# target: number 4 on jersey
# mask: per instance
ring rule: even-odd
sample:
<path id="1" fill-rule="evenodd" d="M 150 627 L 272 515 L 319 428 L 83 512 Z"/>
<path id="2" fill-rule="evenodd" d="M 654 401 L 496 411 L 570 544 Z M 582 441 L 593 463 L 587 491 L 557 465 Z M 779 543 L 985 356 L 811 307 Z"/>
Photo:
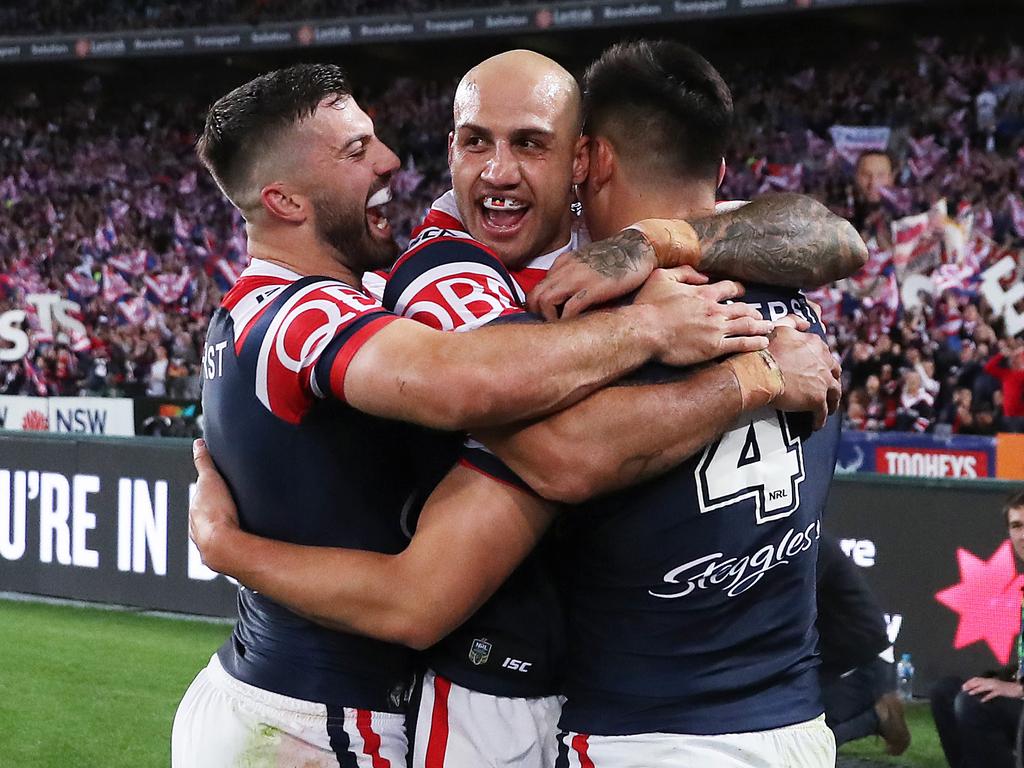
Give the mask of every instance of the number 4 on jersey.
<path id="1" fill-rule="evenodd" d="M 706 449 L 695 471 L 701 513 L 726 507 L 747 499 L 754 499 L 757 525 L 789 516 L 799 506 L 799 487 L 804 478 L 802 447 L 799 437 L 792 436 L 784 414 L 773 409 L 765 409 L 754 414 Z"/>

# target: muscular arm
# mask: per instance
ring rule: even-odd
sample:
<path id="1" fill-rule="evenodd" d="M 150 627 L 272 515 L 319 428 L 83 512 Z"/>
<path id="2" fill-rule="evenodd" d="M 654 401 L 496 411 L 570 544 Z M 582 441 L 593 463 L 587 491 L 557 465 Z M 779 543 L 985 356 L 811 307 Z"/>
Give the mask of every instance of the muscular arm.
<path id="1" fill-rule="evenodd" d="M 479 329 L 471 333 L 438 332 L 410 320 L 398 319 L 367 341 L 354 356 L 344 378 L 344 398 L 353 406 L 371 414 L 451 430 L 496 425 L 549 413 L 572 404 L 594 390 L 643 364 L 655 354 L 660 344 L 649 307 L 637 306 L 599 313 L 556 327 L 541 323 Z"/>
<path id="2" fill-rule="evenodd" d="M 453 430 L 505 424 L 561 410 L 654 357 L 671 365 L 692 365 L 733 352 L 764 349 L 772 325 L 745 304 L 721 305 L 722 300 L 735 297 L 742 288 L 729 281 L 697 288 L 678 282 L 667 275 L 652 281 L 638 294 L 635 305 L 599 312 L 556 325 L 536 323 L 484 328 L 468 333 L 439 332 L 400 318 L 373 336 L 356 352 L 344 378 L 344 396 L 353 406 L 373 414 Z"/>
<path id="3" fill-rule="evenodd" d="M 456 466 L 433 492 L 418 522 L 416 534 L 405 551 L 393 556 L 369 551 L 296 545 L 257 536 L 238 529 L 231 496 L 204 449 L 197 449 L 196 464 L 199 471 L 199 487 L 190 509 L 190 529 L 207 565 L 268 596 L 316 622 L 330 628 L 365 635 L 419 649 L 431 646 L 470 616 L 489 597 L 534 547 L 554 517 L 554 505 L 523 491 L 502 485 L 472 470 Z"/>
<path id="4" fill-rule="evenodd" d="M 544 498 L 574 504 L 663 473 L 687 459 L 733 424 L 742 412 L 742 399 L 736 378 L 728 366 L 718 364 L 671 383 L 612 387 L 599 391 L 568 410 L 527 426 L 499 428 L 473 434 Z"/>
<path id="5" fill-rule="evenodd" d="M 574 407 L 529 425 L 474 433 L 481 441 L 542 496 L 571 504 L 645 480 L 670 470 L 732 427 L 740 415 L 770 404 L 782 411 L 813 411 L 818 427 L 838 405 L 840 372 L 826 345 L 817 337 L 788 328 L 778 328 L 770 346 L 779 371 L 764 368 L 762 353 L 748 353 L 688 374 L 681 380 L 665 383 L 613 387 L 599 391 Z"/>
<path id="6" fill-rule="evenodd" d="M 636 289 L 656 267 L 668 268 L 688 265 L 706 273 L 713 273 L 746 281 L 791 287 L 814 288 L 856 273 L 868 259 L 867 247 L 853 226 L 808 196 L 787 193 L 763 196 L 735 210 L 695 220 L 689 224 L 680 221 L 648 219 L 605 239 L 559 257 L 546 278 L 528 297 L 531 310 L 550 319 L 576 316 L 587 308 L 607 302 Z"/>
<path id="7" fill-rule="evenodd" d="M 567 503 L 579 503 L 591 497 L 646 480 L 671 469 L 730 428 L 743 411 L 742 396 L 736 377 L 728 365 L 714 364 L 672 383 L 612 387 L 599 391 L 572 408 L 530 425 L 474 432 L 476 436 L 541 496 Z"/>
<path id="8" fill-rule="evenodd" d="M 697 268 L 704 272 L 728 275 L 743 280 L 768 284 L 812 289 L 856 273 L 866 262 L 868 255 L 865 244 L 852 224 L 833 213 L 821 203 L 804 195 L 787 193 L 763 196 L 734 211 L 697 220 L 692 225 L 700 240 L 701 253 Z"/>

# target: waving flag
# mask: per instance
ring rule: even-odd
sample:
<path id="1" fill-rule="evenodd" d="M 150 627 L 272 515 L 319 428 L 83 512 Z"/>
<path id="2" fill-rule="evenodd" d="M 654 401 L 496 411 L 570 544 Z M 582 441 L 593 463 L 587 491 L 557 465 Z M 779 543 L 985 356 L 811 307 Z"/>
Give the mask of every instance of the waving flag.
<path id="1" fill-rule="evenodd" d="M 188 271 L 184 271 L 179 275 L 169 274 L 147 275 L 142 278 L 146 289 L 146 298 L 153 303 L 169 305 L 179 302 L 190 288 L 192 276 Z"/>
<path id="2" fill-rule="evenodd" d="M 149 306 L 144 297 L 134 296 L 118 303 L 117 308 L 120 318 L 120 324 L 140 325 L 148 319 L 149 315 Z"/>
<path id="3" fill-rule="evenodd" d="M 66 274 L 65 278 L 65 282 L 68 288 L 68 295 L 71 300 L 80 302 L 85 301 L 97 295 L 100 289 L 100 287 L 91 275 L 78 271 L 73 271 Z"/>
<path id="4" fill-rule="evenodd" d="M 219 288 L 223 291 L 227 291 L 234 285 L 238 278 L 244 270 L 244 266 L 236 262 L 234 262 L 224 257 L 219 257 L 214 263 L 212 276 Z"/>
<path id="5" fill-rule="evenodd" d="M 920 182 L 933 174 L 935 170 L 935 165 L 926 158 L 921 158 L 913 157 L 908 160 L 907 165 L 914 177 L 916 181 Z"/>
<path id="6" fill-rule="evenodd" d="M 191 241 L 191 230 L 179 211 L 175 210 L 173 217 L 173 230 L 175 238 L 179 244 L 184 244 Z"/>
<path id="7" fill-rule="evenodd" d="M 48 389 L 42 374 L 31 362 L 30 356 L 26 355 L 23 359 L 23 363 L 27 381 L 34 390 L 36 395 L 43 397 L 48 394 Z"/>
<path id="8" fill-rule="evenodd" d="M 973 284 L 981 281 L 978 273 L 968 265 L 944 264 L 938 267 L 931 276 L 939 292 L 943 292 L 947 290 L 954 290 L 960 292 L 969 292 Z M 955 330 L 959 331 L 959 324 Z"/>
<path id="9" fill-rule="evenodd" d="M 913 202 L 912 190 L 895 187 L 879 187 L 879 194 L 883 200 L 896 214 L 901 215 L 907 214 L 910 210 Z"/>
<path id="10" fill-rule="evenodd" d="M 1024 202 L 1019 195 L 1009 194 L 1008 199 L 1014 228 L 1019 236 L 1024 237 Z"/>
<path id="11" fill-rule="evenodd" d="M 885 151 L 888 146 L 891 134 L 891 128 L 884 126 L 853 126 L 833 125 L 829 130 L 834 146 L 842 158 L 851 165 L 855 165 L 861 154 L 867 151 Z"/>
<path id="12" fill-rule="evenodd" d="M 131 292 L 131 287 L 124 278 L 116 270 L 105 264 L 102 268 L 103 296 L 104 300 L 111 303 L 117 302 L 121 297 Z"/>
<path id="13" fill-rule="evenodd" d="M 148 251 L 145 249 L 140 249 L 132 253 L 123 253 L 109 258 L 107 263 L 123 275 L 134 277 L 141 276 L 146 272 L 148 264 Z"/>

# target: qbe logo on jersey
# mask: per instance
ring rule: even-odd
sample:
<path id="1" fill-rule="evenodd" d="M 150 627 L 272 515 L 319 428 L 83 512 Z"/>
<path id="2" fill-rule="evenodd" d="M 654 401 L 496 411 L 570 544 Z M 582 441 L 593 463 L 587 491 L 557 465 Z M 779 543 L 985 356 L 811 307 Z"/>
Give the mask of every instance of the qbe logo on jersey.
<path id="1" fill-rule="evenodd" d="M 801 440 L 791 434 L 785 413 L 766 407 L 754 413 L 706 449 L 695 471 L 700 511 L 706 513 L 748 499 L 754 499 L 757 525 L 787 517 L 799 507 L 799 487 L 805 476 Z"/>

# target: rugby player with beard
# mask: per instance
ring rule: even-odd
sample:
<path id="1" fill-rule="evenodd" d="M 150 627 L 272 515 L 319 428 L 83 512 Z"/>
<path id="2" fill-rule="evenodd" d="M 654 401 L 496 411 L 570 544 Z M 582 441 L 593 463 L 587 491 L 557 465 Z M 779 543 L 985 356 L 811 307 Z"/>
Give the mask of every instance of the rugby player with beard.
<path id="1" fill-rule="evenodd" d="M 387 299 L 393 285 L 414 286 L 427 272 L 461 264 L 442 276 L 463 280 L 487 267 L 486 252 L 468 242 L 458 211 L 468 210 L 469 229 L 490 243 L 506 263 L 521 265 L 534 245 L 515 247 L 517 241 L 570 244 L 569 192 L 573 158 L 586 144 L 567 141 L 564 190 L 547 205 L 538 204 L 530 184 L 535 166 L 551 159 L 551 143 L 572 138 L 572 131 L 544 130 L 543 120 L 530 121 L 546 104 L 559 104 L 558 91 L 573 92 L 553 62 L 527 52 L 513 52 L 486 62 L 466 75 L 456 97 L 456 127 L 450 149 L 457 207 L 449 197 L 438 202 L 408 253 L 394 270 L 384 298 L 431 324 L 448 328 L 462 326 L 467 312 L 476 320 L 508 314 L 509 304 L 482 301 L 478 292 L 468 301 L 443 304 L 436 290 L 394 291 L 397 302 Z M 431 665 L 444 667 L 445 676 L 429 673 L 417 733 L 417 764 L 467 764 L 474 759 L 496 764 L 553 758 L 551 724 L 557 715 L 556 686 L 557 659 L 551 651 L 558 634 L 548 593 L 533 561 L 524 564 L 491 603 L 431 654 Z M 427 511 L 413 545 L 401 558 L 382 558 L 374 570 L 346 557 L 313 553 L 294 569 L 269 550 L 257 557 L 242 539 L 232 547 L 229 533 L 212 545 L 200 525 L 197 540 L 213 566 L 236 575 L 324 622 L 421 647 L 452 627 L 468 609 L 452 598 L 450 590 L 477 590 L 473 606 L 494 588 L 495 554 L 508 552 L 506 536 L 493 534 L 500 522 L 487 513 L 480 533 L 456 521 L 441 523 Z M 718 433 L 702 430 L 700 422 L 719 419 L 723 428 L 741 411 L 742 399 L 713 404 L 701 398 L 697 379 L 690 381 L 693 411 L 673 413 L 678 421 L 695 427 L 686 448 L 679 447 L 679 430 L 665 429 L 668 389 L 638 387 L 602 393 L 587 403 L 604 423 L 623 419 L 621 408 L 644 404 L 658 440 L 675 440 L 676 462 Z M 616 436 L 587 430 L 598 439 L 567 446 L 550 440 L 540 456 L 557 455 L 556 467 L 569 470 L 574 453 L 610 458 Z M 450 551 L 460 551 L 460 539 L 482 552 L 480 560 L 460 559 L 458 580 L 445 578 L 433 555 L 418 558 L 432 534 Z M 201 450 L 199 508 L 212 509 L 218 488 Z M 568 492 L 565 477 L 555 477 L 544 487 L 554 497 Z M 637 477 L 644 471 L 611 463 L 603 471 Z M 340 594 L 335 584 L 321 588 L 319 577 L 346 574 Z M 742 265 L 747 271 L 768 269 L 758 257 Z M 646 434 L 642 410 L 637 434 Z M 524 88 L 513 95 L 500 85 Z M 528 226 L 531 218 L 550 227 Z M 353 567 L 362 571 L 353 581 Z M 494 284 L 506 284 L 496 274 Z"/>
<path id="2" fill-rule="evenodd" d="M 302 65 L 261 76 L 224 96 L 211 109 L 197 150 L 223 192 L 246 218 L 251 264 L 223 299 L 210 324 L 203 363 L 206 433 L 211 453 L 237 498 L 242 524 L 250 531 L 297 544 L 358 548 L 368 553 L 398 553 L 405 545 L 399 518 L 415 483 L 407 422 L 445 429 L 491 426 L 552 413 L 651 359 L 680 365 L 706 358 L 707 334 L 696 332 L 683 307 L 692 299 L 685 291 L 643 295 L 637 305 L 595 314 L 576 323 L 485 329 L 473 334 L 446 334 L 389 313 L 360 287 L 363 272 L 388 264 L 396 253 L 389 225 L 376 206 L 399 160 L 375 137 L 372 121 L 359 107 L 341 70 L 329 65 Z M 177 711 L 171 742 L 174 766 L 226 766 L 254 760 L 281 765 L 354 765 L 358 759 L 405 762 L 404 703 L 412 669 L 412 652 L 399 646 L 320 627 L 258 592 L 243 588 L 239 594 L 239 619 L 229 639 L 191 685 Z M 482 502 L 465 483 L 478 473 L 457 468 L 436 490 L 472 507 Z M 745 339 L 724 343 L 750 349 L 764 348 L 769 324 L 747 318 Z M 532 511 L 519 517 L 541 527 Z"/>

